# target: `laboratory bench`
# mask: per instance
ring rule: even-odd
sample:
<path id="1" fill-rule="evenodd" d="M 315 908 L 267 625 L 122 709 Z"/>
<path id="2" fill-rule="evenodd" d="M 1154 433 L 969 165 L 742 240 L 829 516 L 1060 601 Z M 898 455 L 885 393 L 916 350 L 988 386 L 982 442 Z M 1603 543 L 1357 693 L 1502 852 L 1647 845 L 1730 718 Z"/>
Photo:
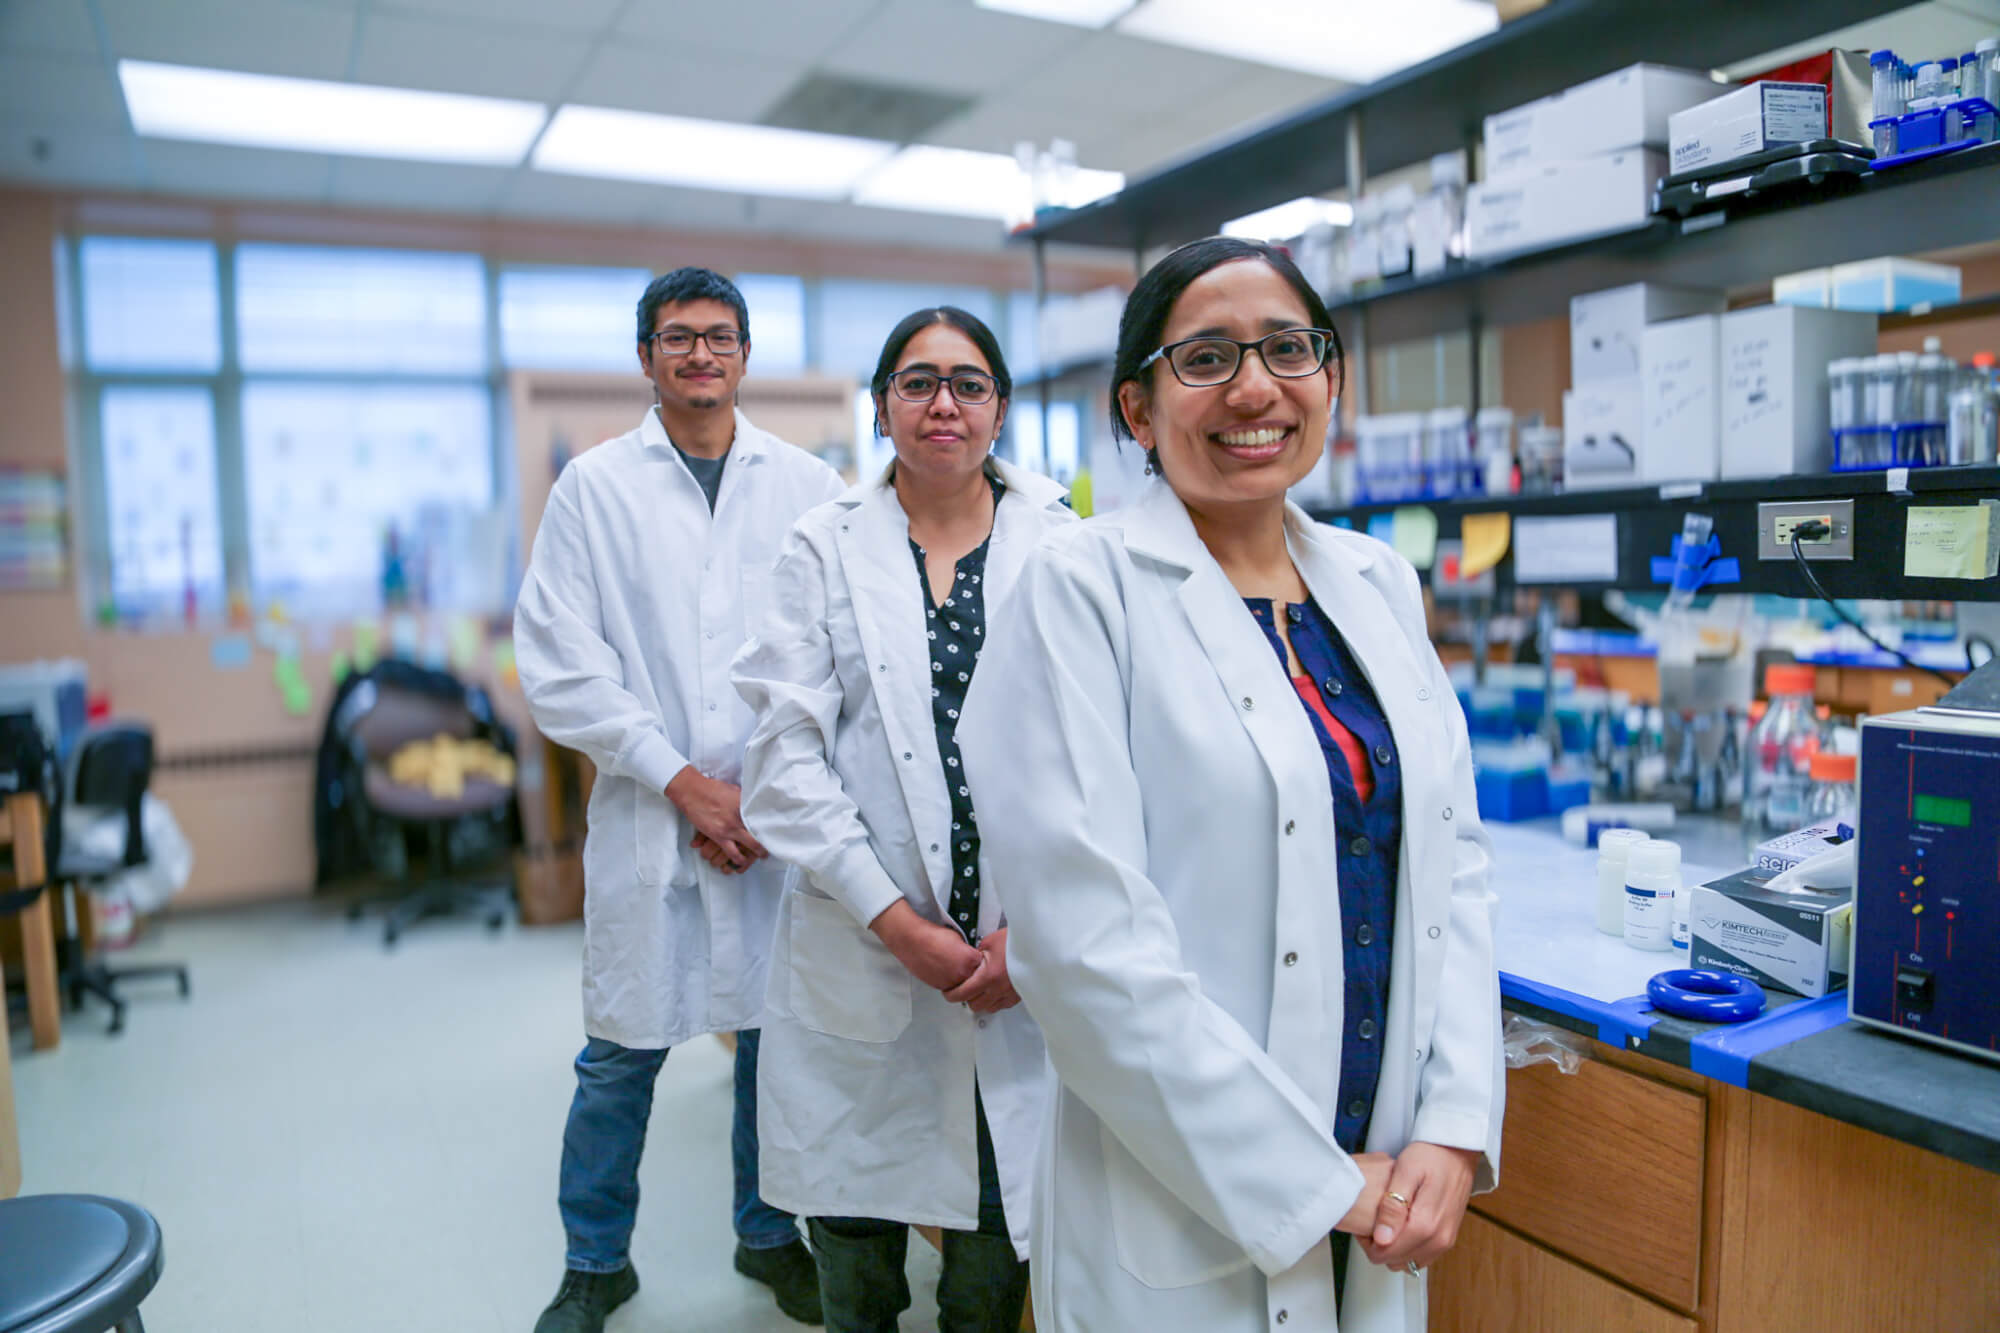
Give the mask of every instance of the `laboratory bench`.
<path id="1" fill-rule="evenodd" d="M 1433 1330 L 1621 1329 L 1716 1333 L 1897 1329 L 2000 1329 L 2000 1067 L 1851 1023 L 1843 991 L 1814 1001 L 1774 993 L 1767 1014 L 1747 1025 L 1706 1025 L 1655 1014 L 1643 999 L 1645 979 L 1681 956 L 1635 950 L 1594 929 L 1595 853 L 1565 844 L 1549 820 L 1487 826 L 1495 841 L 1496 951 L 1506 1012 L 1553 1027 L 1581 1058 L 1572 1074 L 1544 1061 L 1509 1070 L 1500 1189 L 1475 1199 L 1456 1248 L 1436 1265 L 1431 1288 Z M 1663 835 L 1681 843 L 1690 885 L 1741 867 L 1745 846 L 1735 825 L 1697 818 Z"/>

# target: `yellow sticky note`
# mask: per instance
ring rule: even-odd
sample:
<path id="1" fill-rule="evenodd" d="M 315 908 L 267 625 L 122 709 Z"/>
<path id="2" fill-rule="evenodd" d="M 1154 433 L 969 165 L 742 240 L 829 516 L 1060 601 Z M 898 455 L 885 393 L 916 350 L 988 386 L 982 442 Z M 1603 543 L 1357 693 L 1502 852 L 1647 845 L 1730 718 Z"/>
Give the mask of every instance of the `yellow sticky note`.
<path id="1" fill-rule="evenodd" d="M 1905 576 L 1977 580 L 1995 577 L 2000 571 L 2000 541 L 1995 540 L 1994 528 L 2000 505 L 1987 498 L 1976 505 L 1912 507 L 1907 514 L 1904 570 Z"/>
<path id="2" fill-rule="evenodd" d="M 1411 562 L 1418 570 L 1430 569 L 1435 557 L 1437 528 L 1436 516 L 1432 510 L 1421 506 L 1408 506 L 1394 510 L 1391 542 L 1395 550 Z"/>
<path id="3" fill-rule="evenodd" d="M 1461 564 L 1461 577 L 1472 578 L 1496 567 L 1507 552 L 1510 540 L 1511 516 L 1507 512 L 1465 515 L 1462 524 L 1463 554 Z"/>

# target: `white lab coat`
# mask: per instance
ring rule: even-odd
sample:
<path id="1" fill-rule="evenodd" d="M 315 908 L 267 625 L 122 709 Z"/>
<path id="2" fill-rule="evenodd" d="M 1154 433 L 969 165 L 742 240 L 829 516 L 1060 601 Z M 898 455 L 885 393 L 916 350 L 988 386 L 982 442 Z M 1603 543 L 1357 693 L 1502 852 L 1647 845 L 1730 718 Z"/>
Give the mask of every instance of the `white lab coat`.
<path id="1" fill-rule="evenodd" d="M 843 482 L 826 463 L 754 426 L 739 411 L 714 513 L 652 408 L 638 428 L 577 456 L 557 477 L 515 608 L 515 641 L 519 675 L 535 723 L 551 740 L 583 752 L 598 768 L 588 810 L 583 996 L 586 1033 L 629 1047 L 659 1049 L 707 1032 L 755 1026 L 761 1005 L 769 943 L 787 868 L 770 858 L 740 876 L 724 876 L 701 859 L 664 787 L 687 764 L 709 777 L 736 782 L 752 719 L 729 682 L 729 665 L 770 594 L 770 569 L 780 541 L 799 515 L 840 491 Z"/>
<path id="2" fill-rule="evenodd" d="M 736 663 L 736 685 L 759 715 L 745 758 L 745 822 L 769 850 L 805 872 L 783 903 L 773 950 L 759 1079 L 760 1193 L 773 1205 L 806 1216 L 861 1216 L 972 1231 L 978 1226 L 975 1070 L 1017 1250 L 1026 1257 L 1032 1168 L 1048 1093 L 1045 1050 L 1023 1007 L 979 1017 L 913 977 L 866 926 L 900 897 L 931 921 L 944 922 L 952 880 L 950 795 L 933 719 L 926 607 L 904 512 L 884 474 L 808 514 L 790 534 L 779 559 L 772 613 Z M 997 508 L 983 582 L 988 621 L 1011 593 L 1023 560 L 1046 530 L 1075 521 L 1056 482 L 995 462 L 1007 490 Z M 978 928 L 987 935 L 1003 924 L 995 895 L 982 891 Z"/>
<path id="3" fill-rule="evenodd" d="M 1171 490 L 1158 483 L 1136 505 L 1046 539 L 995 625 L 959 731 L 992 878 L 1010 922 L 1008 945 L 1014 983 L 1043 1030 L 1059 1084 L 1039 1166 L 1033 1223 L 1034 1303 L 1040 1328 L 1071 1333 L 1124 1329 L 1315 1333 L 1336 1327 L 1329 1234 L 1361 1192 L 1362 1174 L 1332 1138 L 1342 1035 L 1342 944 L 1332 797 L 1322 752 L 1286 672 Z M 1342 632 L 1377 693 L 1399 745 L 1404 812 L 1385 1050 L 1366 1147 L 1392 1153 L 1416 1139 L 1483 1152 L 1474 1188 L 1495 1185 L 1504 1094 L 1485 835 L 1478 820 L 1464 719 L 1427 637 L 1418 582 L 1410 565 L 1373 539 L 1318 524 L 1288 507 L 1288 548 L 1309 589 Z M 1427 1320 L 1423 1281 L 1370 1264 L 1352 1251 L 1343 1330 L 1421 1333 Z"/>

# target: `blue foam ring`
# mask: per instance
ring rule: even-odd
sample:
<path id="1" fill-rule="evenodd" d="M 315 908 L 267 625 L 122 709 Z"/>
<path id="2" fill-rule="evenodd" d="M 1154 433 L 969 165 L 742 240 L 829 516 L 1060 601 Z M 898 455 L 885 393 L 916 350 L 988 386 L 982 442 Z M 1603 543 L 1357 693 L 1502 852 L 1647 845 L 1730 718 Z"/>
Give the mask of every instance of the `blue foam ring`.
<path id="1" fill-rule="evenodd" d="M 1647 996 L 1659 1010 L 1680 1018 L 1709 1023 L 1740 1023 L 1754 1018 L 1763 1011 L 1766 1001 L 1764 990 L 1755 982 L 1734 974 L 1702 969 L 1674 969 L 1658 973 L 1648 981 Z"/>

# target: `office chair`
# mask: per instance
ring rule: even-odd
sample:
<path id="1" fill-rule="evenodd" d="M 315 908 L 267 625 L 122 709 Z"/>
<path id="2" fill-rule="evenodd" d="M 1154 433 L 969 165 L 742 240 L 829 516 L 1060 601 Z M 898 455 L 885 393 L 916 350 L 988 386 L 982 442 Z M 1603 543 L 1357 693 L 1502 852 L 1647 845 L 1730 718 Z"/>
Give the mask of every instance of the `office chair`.
<path id="1" fill-rule="evenodd" d="M 86 889 L 99 886 L 124 870 L 147 863 L 148 853 L 143 832 L 142 807 L 153 767 L 153 737 L 149 728 L 137 723 L 114 723 L 87 731 L 77 742 L 54 821 L 59 826 L 77 806 L 106 807 L 124 812 L 126 829 L 123 850 L 118 856 L 98 858 L 67 854 L 58 858 L 52 881 Z M 108 1030 L 113 1036 L 123 1031 L 126 1003 L 117 991 L 121 982 L 162 977 L 174 977 L 183 1000 L 190 995 L 189 969 L 182 963 L 162 963 L 109 966 L 99 957 L 86 956 L 79 939 L 66 942 L 66 980 L 71 1009 L 81 1009 L 85 995 L 97 996 L 113 1012 Z M 75 900 L 79 917 L 90 908 L 81 898 Z"/>
<path id="2" fill-rule="evenodd" d="M 386 661 L 346 695 L 335 717 L 335 728 L 348 750 L 349 780 L 366 815 L 404 833 L 406 849 L 413 838 L 421 839 L 427 851 L 428 875 L 389 902 L 384 921 L 383 946 L 393 948 L 404 929 L 420 920 L 469 908 L 484 912 L 487 928 L 498 931 L 505 923 L 511 884 L 470 884 L 454 878 L 452 835 L 456 825 L 469 818 L 507 819 L 515 795 L 512 787 L 478 775 L 467 775 L 459 795 L 435 795 L 427 788 L 396 783 L 389 774 L 390 759 L 403 745 L 445 734 L 462 740 L 482 735 L 504 751 L 512 747 L 481 692 L 469 689 L 449 674 Z M 349 908 L 349 919 L 358 918 L 364 908 L 359 903 Z"/>

